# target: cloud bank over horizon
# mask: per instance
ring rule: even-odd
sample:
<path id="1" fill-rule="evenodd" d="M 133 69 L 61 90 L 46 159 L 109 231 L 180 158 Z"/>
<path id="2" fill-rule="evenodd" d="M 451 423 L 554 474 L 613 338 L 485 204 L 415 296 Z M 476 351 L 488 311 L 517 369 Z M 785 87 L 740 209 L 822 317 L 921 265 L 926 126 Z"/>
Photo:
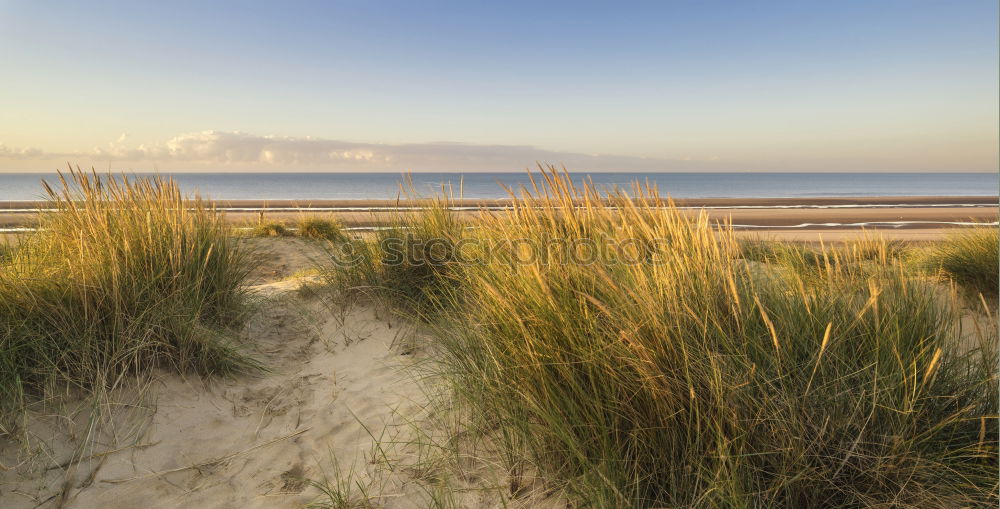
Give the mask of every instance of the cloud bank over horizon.
<path id="1" fill-rule="evenodd" d="M 168 170 L 270 170 L 293 169 L 312 171 L 515 171 L 540 163 L 560 165 L 578 171 L 640 171 L 722 169 L 717 159 L 697 160 L 689 158 L 669 159 L 553 151 L 527 145 L 489 145 L 452 142 L 397 144 L 362 143 L 312 137 L 295 137 L 251 134 L 239 131 L 207 130 L 180 134 L 160 143 L 130 145 L 125 133 L 114 141 L 89 151 L 53 152 L 34 147 L 13 148 L 0 144 L 0 161 L 8 161 L 1 167 L 16 167 L 19 161 L 36 170 L 39 164 L 52 161 L 90 166 L 154 166 Z"/>
<path id="2" fill-rule="evenodd" d="M 155 143 L 130 143 L 127 134 L 89 150 L 53 151 L 33 146 L 13 147 L 0 142 L 0 173 L 22 171 L 52 171 L 70 165 L 124 171 L 219 171 L 388 172 L 496 172 L 520 171 L 541 164 L 551 164 L 579 172 L 656 171 L 793 171 L 890 171 L 995 171 L 995 160 L 985 164 L 963 164 L 950 157 L 937 157 L 925 147 L 928 157 L 922 159 L 850 155 L 845 152 L 844 157 L 792 158 L 777 157 L 763 160 L 693 157 L 660 158 L 550 150 L 531 145 L 442 142 L 390 144 L 348 141 L 308 136 L 304 137 L 260 135 L 239 131 L 205 130 L 179 134 Z"/>

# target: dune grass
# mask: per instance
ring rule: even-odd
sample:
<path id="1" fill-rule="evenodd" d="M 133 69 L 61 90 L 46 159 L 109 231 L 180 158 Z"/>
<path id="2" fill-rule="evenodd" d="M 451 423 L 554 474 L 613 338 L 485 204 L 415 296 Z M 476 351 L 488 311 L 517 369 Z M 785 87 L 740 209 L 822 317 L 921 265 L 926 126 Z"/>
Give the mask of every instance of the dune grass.
<path id="1" fill-rule="evenodd" d="M 285 222 L 265 220 L 262 216 L 258 221 L 249 224 L 246 228 L 246 235 L 253 237 L 278 237 L 297 236 L 309 239 L 336 242 L 346 241 L 348 237 L 342 225 L 335 220 L 322 218 L 314 216 L 305 216 L 294 222 L 294 227 L 290 228 Z"/>
<path id="2" fill-rule="evenodd" d="M 274 221 L 263 221 L 263 220 L 253 224 L 249 228 L 249 235 L 252 237 L 282 237 L 291 235 L 292 233 L 282 222 Z"/>
<path id="3" fill-rule="evenodd" d="M 54 188 L 45 184 L 52 211 L 41 216 L 41 230 L 25 239 L 0 267 L 0 402 L 5 416 L 15 415 L 29 401 L 41 399 L 69 388 L 86 392 L 115 388 L 130 374 L 143 374 L 157 366 L 223 375 L 257 366 L 236 346 L 234 330 L 244 319 L 248 302 L 242 283 L 248 271 L 247 254 L 229 238 L 223 220 L 199 200 L 186 204 L 176 184 L 169 180 L 101 177 L 72 169 Z"/>
<path id="4" fill-rule="evenodd" d="M 760 249 L 754 254 L 725 228 L 715 232 L 705 215 L 692 220 L 659 198 L 655 189 L 637 187 L 630 193 L 601 194 L 592 187 L 575 188 L 567 176 L 546 171 L 510 213 L 482 214 L 470 230 L 456 234 L 431 212 L 413 222 L 421 238 L 441 234 L 453 246 L 468 238 L 494 240 L 475 262 L 416 269 L 406 264 L 384 267 L 389 253 L 374 243 L 365 244 L 363 271 L 383 289 L 420 300 L 436 312 L 444 378 L 493 444 L 509 474 L 509 496 L 521 493 L 523 472 L 536 472 L 581 504 L 602 507 L 958 507 L 997 504 L 997 355 L 995 327 L 986 327 L 973 349 L 957 350 L 959 314 L 947 290 L 905 268 L 894 246 L 872 240 L 834 250 Z"/>
<path id="5" fill-rule="evenodd" d="M 829 245 L 812 246 L 798 242 L 769 240 L 758 238 L 738 239 L 739 257 L 744 260 L 766 264 L 770 267 L 793 271 L 805 281 L 823 277 L 831 265 L 837 266 L 838 271 L 851 271 L 862 277 L 874 270 L 880 270 L 889 265 L 908 265 L 911 251 L 902 241 L 891 241 L 873 232 L 866 232 L 858 238 L 851 241 Z"/>
<path id="6" fill-rule="evenodd" d="M 959 231 L 951 235 L 944 241 L 937 244 L 928 254 L 927 262 L 932 270 L 936 270 L 974 294 L 978 294 L 997 299 L 1000 281 L 1000 231 L 997 227 L 986 227 Z"/>
<path id="7" fill-rule="evenodd" d="M 343 227 L 338 221 L 312 216 L 307 216 L 300 219 L 296 225 L 296 234 L 301 237 L 310 239 L 337 242 L 346 240 L 347 236 Z"/>
<path id="8" fill-rule="evenodd" d="M 374 231 L 371 235 L 348 239 L 342 244 L 330 247 L 332 257 L 338 261 L 333 267 L 322 269 L 321 276 L 329 286 L 341 289 L 351 294 L 365 294 L 394 309 L 418 319 L 428 319 L 427 313 L 432 313 L 446 287 L 451 286 L 457 280 L 448 276 L 455 261 L 456 243 L 464 236 L 464 227 L 448 207 L 446 199 L 432 199 L 425 203 L 426 209 L 416 214 L 400 214 L 390 220 L 390 226 Z"/>

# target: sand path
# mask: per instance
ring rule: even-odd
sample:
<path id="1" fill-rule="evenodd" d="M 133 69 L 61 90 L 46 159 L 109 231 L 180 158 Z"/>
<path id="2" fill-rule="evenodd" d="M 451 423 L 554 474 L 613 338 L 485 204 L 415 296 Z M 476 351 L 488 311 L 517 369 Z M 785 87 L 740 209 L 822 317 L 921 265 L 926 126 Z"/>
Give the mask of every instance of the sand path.
<path id="1" fill-rule="evenodd" d="M 158 374 L 143 399 L 149 407 L 136 434 L 115 441 L 108 435 L 122 432 L 123 426 L 103 434 L 88 453 L 98 455 L 68 467 L 50 468 L 70 460 L 82 439 L 63 432 L 44 439 L 52 461 L 37 461 L 15 468 L 19 453 L 8 445 L 0 456 L 7 470 L 0 472 L 0 508 L 72 507 L 76 508 L 299 507 L 315 499 L 319 491 L 305 480 L 342 476 L 358 468 L 361 480 L 378 451 L 372 436 L 383 437 L 422 408 L 424 398 L 407 369 L 420 355 L 411 345 L 413 330 L 402 323 L 378 317 L 372 308 L 330 309 L 322 299 L 301 295 L 298 279 L 276 280 L 306 268 L 314 252 L 308 243 L 295 239 L 261 239 L 252 241 L 260 251 L 255 277 L 272 279 L 253 288 L 266 301 L 247 328 L 247 336 L 270 371 L 259 376 L 204 380 L 165 372 Z M 50 416 L 37 415 L 37 435 L 44 438 Z M 391 497 L 390 487 L 381 486 L 379 495 Z"/>

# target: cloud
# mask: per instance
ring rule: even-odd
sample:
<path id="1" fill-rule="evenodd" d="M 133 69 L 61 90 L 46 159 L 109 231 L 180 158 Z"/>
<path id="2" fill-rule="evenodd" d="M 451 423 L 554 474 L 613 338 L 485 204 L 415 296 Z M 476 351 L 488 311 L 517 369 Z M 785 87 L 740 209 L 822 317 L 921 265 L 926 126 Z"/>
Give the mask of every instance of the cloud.
<path id="1" fill-rule="evenodd" d="M 19 159 L 36 159 L 44 156 L 45 152 L 40 149 L 33 147 L 11 148 L 3 144 L 0 144 L 0 158 Z"/>
<path id="2" fill-rule="evenodd" d="M 237 131 L 207 131 L 179 134 L 169 140 L 149 145 L 129 145 L 126 133 L 104 146 L 99 146 L 88 152 L 70 153 L 50 153 L 35 149 L 15 150 L 0 146 L 0 158 L 68 159 L 74 163 L 103 166 L 109 162 L 116 165 L 130 163 L 140 165 L 155 164 L 164 168 L 193 169 L 213 168 L 224 169 L 294 169 L 360 171 L 368 170 L 395 171 L 493 171 L 518 170 L 540 162 L 566 166 L 579 171 L 626 170 L 659 170 L 707 168 L 711 163 L 694 159 L 676 160 L 552 151 L 526 145 L 490 145 L 449 142 L 406 144 L 360 143 L 310 137 L 289 137 L 251 134 Z"/>

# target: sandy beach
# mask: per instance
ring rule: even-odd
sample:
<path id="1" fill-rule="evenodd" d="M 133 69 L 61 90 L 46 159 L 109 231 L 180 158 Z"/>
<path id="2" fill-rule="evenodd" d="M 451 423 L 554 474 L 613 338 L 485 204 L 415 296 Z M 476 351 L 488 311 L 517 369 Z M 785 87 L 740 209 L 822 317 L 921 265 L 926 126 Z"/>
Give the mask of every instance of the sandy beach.
<path id="1" fill-rule="evenodd" d="M 454 419 L 462 419 L 441 379 L 427 369 L 441 361 L 441 340 L 427 323 L 412 319 L 383 301 L 344 291 L 320 275 L 331 263 L 323 242 L 293 236 L 237 239 L 235 244 L 253 254 L 252 271 L 245 281 L 257 306 L 240 332 L 248 353 L 266 368 L 259 372 L 207 378 L 160 367 L 97 402 L 70 394 L 54 409 L 37 403 L 25 412 L 17 440 L 0 441 L 0 507 L 15 509 L 60 508 L 298 508 L 323 499 L 329 507 L 422 508 L 445 501 L 453 506 L 480 509 L 499 507 L 568 507 L 572 498 L 532 469 L 501 468 L 503 454 L 480 435 L 474 452 L 464 452 L 463 437 L 477 434 Z M 685 216 L 707 211 L 715 221 L 764 225 L 737 231 L 737 237 L 833 243 L 858 239 L 866 230 L 846 223 L 873 224 L 885 238 L 923 243 L 938 240 L 957 227 L 944 222 L 996 222 L 997 208 L 990 206 L 954 207 L 948 199 L 816 200 L 807 204 L 771 200 L 683 202 Z M 330 216 L 352 226 L 380 225 L 392 212 L 317 212 L 315 207 L 295 211 L 265 212 L 265 219 L 293 221 L 305 215 Z M 235 226 L 258 219 L 257 211 L 227 211 L 226 219 Z M 748 265 L 775 275 L 786 269 L 760 269 L 766 265 L 744 258 Z M 806 223 L 845 223 L 837 227 L 799 226 Z M 896 221 L 912 222 L 901 228 L 877 228 Z M 14 212 L 6 220 L 31 218 L 28 212 Z M 706 238 L 725 235 L 705 226 Z M 608 208 L 608 217 L 618 216 L 624 208 Z M 372 234 L 357 230 L 351 235 L 363 239 Z M 220 225 L 224 241 L 233 232 Z M 976 318 L 966 328 L 973 330 L 982 318 Z M 243 209 L 263 204 L 239 203 Z"/>
<path id="2" fill-rule="evenodd" d="M 853 236 L 850 232 L 865 229 L 878 229 L 895 238 L 928 239 L 940 235 L 943 230 L 967 223 L 992 223 L 998 220 L 998 198 L 994 196 L 966 197 L 941 197 L 809 198 L 707 199 L 678 199 L 676 205 L 685 209 L 686 214 L 693 216 L 705 211 L 712 221 L 730 223 L 744 232 L 765 232 L 778 238 L 797 239 L 812 239 L 821 232 L 831 239 Z M 349 228 L 367 228 L 383 226 L 407 208 L 418 208 L 426 204 L 419 201 L 367 200 L 264 201 L 215 201 L 214 206 L 224 211 L 227 222 L 236 225 L 251 224 L 261 219 L 293 223 L 305 215 L 336 219 Z M 30 227 L 35 224 L 36 214 L 32 211 L 44 206 L 44 202 L 0 202 L 0 228 Z M 456 208 L 460 217 L 468 218 L 478 213 L 477 208 L 495 209 L 511 205 L 509 200 L 455 200 L 449 204 Z"/>
<path id="3" fill-rule="evenodd" d="M 87 407 L 66 406 L 73 421 L 42 411 L 27 415 L 28 442 L 41 453 L 25 463 L 21 444 L 6 442 L 0 448 L 0 499 L 8 509 L 32 509 L 40 507 L 169 509 L 189 507 L 248 508 L 299 508 L 322 494 L 312 480 L 356 483 L 353 507 L 363 507 L 367 496 L 376 497 L 383 508 L 428 507 L 426 447 L 417 444 L 436 426 L 427 385 L 422 385 L 421 364 L 434 358 L 432 343 L 415 324 L 369 304 L 332 303 L 313 291 L 311 270 L 325 258 L 321 245 L 296 238 L 253 238 L 240 241 L 257 252 L 251 283 L 262 309 L 243 331 L 254 353 L 269 369 L 261 375 L 206 379 L 158 370 L 140 394 L 119 395 L 131 410 L 113 410 L 95 417 Z M 469 460 L 461 483 L 449 485 L 449 497 L 464 507 L 565 507 L 565 499 L 531 487 L 516 498 L 499 499 L 492 495 L 504 481 L 490 464 Z M 846 240 L 856 232 L 799 230 L 777 234 L 779 238 L 813 241 L 820 236 L 829 240 Z M 934 240 L 944 231 L 911 229 L 891 233 L 913 240 Z M 96 436 L 89 436 L 87 426 L 92 415 L 101 422 Z"/>
<path id="4" fill-rule="evenodd" d="M 997 115 L 997 2 L 574 2 L 135 2 L 113 1 L 98 9 L 85 2 L 5 2 L 0 10 L 0 45 L 8 48 L 0 97 L 0 509 L 728 509 L 943 509 L 1000 507 L 1000 122 Z"/>

